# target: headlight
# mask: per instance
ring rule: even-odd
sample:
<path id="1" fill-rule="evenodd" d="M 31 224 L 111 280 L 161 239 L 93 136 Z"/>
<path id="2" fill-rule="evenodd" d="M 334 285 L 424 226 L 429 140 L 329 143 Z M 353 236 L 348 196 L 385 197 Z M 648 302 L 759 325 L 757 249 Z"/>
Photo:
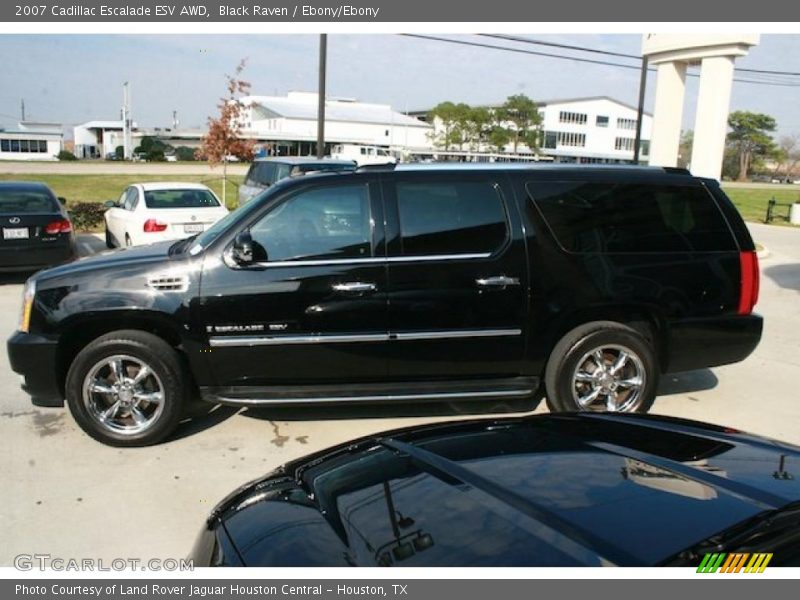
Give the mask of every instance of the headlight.
<path id="1" fill-rule="evenodd" d="M 35 294 L 35 289 L 36 287 L 34 279 L 28 279 L 25 284 L 23 292 L 22 307 L 21 315 L 18 330 L 25 333 L 29 332 L 30 320 Z"/>

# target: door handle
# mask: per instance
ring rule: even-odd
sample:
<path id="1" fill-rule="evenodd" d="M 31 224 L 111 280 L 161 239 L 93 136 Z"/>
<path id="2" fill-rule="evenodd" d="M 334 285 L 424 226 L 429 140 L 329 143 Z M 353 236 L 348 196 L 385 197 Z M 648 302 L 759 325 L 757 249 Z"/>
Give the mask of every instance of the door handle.
<path id="1" fill-rule="evenodd" d="M 499 276 L 495 276 L 475 279 L 475 283 L 480 287 L 485 288 L 504 288 L 510 286 L 516 286 L 520 285 L 519 278 L 510 277 L 503 275 Z"/>
<path id="2" fill-rule="evenodd" d="M 363 293 L 374 292 L 377 290 L 377 286 L 373 283 L 361 282 L 345 282 L 343 283 L 332 284 L 332 289 L 337 292 L 344 293 Z"/>

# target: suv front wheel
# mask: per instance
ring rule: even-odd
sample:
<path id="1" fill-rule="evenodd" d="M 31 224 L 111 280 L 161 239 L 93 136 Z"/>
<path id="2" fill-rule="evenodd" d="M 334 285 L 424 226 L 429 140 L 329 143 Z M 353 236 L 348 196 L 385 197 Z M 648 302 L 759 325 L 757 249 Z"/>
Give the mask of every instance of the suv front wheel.
<path id="1" fill-rule="evenodd" d="M 591 411 L 596 412 L 647 412 L 655 400 L 659 372 L 654 350 L 651 345 L 639 332 L 621 323 L 600 321 L 583 325 L 572 330 L 560 340 L 551 353 L 545 373 L 545 384 L 550 411 L 559 412 Z"/>
<path id="2" fill-rule="evenodd" d="M 112 446 L 145 446 L 161 442 L 175 429 L 181 417 L 186 393 L 181 365 L 175 350 L 161 338 L 143 331 L 130 330 L 113 332 L 100 337 L 89 344 L 76 356 L 67 375 L 66 386 L 67 402 L 78 425 L 93 438 Z"/>

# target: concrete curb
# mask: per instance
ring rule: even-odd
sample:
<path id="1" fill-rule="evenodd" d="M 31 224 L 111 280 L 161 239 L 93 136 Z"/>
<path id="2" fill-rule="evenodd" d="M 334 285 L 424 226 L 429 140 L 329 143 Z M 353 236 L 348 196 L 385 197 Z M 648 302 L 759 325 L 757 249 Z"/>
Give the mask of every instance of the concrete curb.
<path id="1" fill-rule="evenodd" d="M 762 248 L 762 249 L 757 251 L 757 256 L 759 260 L 763 260 L 769 257 L 771 253 L 770 252 L 768 248 L 762 244 L 760 244 Z"/>

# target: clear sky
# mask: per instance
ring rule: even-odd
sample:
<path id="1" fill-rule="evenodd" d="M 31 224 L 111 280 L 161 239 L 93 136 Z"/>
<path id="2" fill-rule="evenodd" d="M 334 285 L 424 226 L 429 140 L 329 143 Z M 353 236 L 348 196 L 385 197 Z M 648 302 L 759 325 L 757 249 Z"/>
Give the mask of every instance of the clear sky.
<path id="1" fill-rule="evenodd" d="M 27 118 L 65 123 L 70 138 L 72 125 L 92 119 L 119 119 L 123 81 L 131 81 L 133 118 L 141 126 L 171 126 L 173 110 L 177 110 L 181 127 L 202 127 L 224 91 L 224 73 L 231 73 L 240 59 L 249 58 L 244 77 L 252 83 L 253 94 L 283 94 L 290 90 L 315 91 L 317 83 L 318 36 L 314 35 L 183 35 L 0 35 L 0 56 L 4 57 L 0 77 L 0 126 L 14 127 L 20 113 L 20 98 L 25 99 Z M 427 108 L 445 100 L 475 104 L 500 102 L 513 93 L 525 93 L 536 100 L 599 95 L 608 95 L 634 105 L 638 99 L 638 71 L 435 42 L 392 35 L 328 35 L 328 94 L 390 104 L 400 111 Z M 778 119 L 779 135 L 800 133 L 800 86 L 782 87 L 734 83 L 732 108 L 768 113 Z M 737 60 L 737 67 L 800 72 L 800 35 L 765 35 L 747 58 Z M 640 53 L 640 35 L 529 35 L 537 39 L 633 54 Z M 499 41 L 483 37 L 461 35 L 448 37 L 633 64 L 630 60 Z M 693 128 L 697 78 L 688 78 L 683 127 Z M 646 109 L 651 108 L 656 76 L 650 75 Z"/>

